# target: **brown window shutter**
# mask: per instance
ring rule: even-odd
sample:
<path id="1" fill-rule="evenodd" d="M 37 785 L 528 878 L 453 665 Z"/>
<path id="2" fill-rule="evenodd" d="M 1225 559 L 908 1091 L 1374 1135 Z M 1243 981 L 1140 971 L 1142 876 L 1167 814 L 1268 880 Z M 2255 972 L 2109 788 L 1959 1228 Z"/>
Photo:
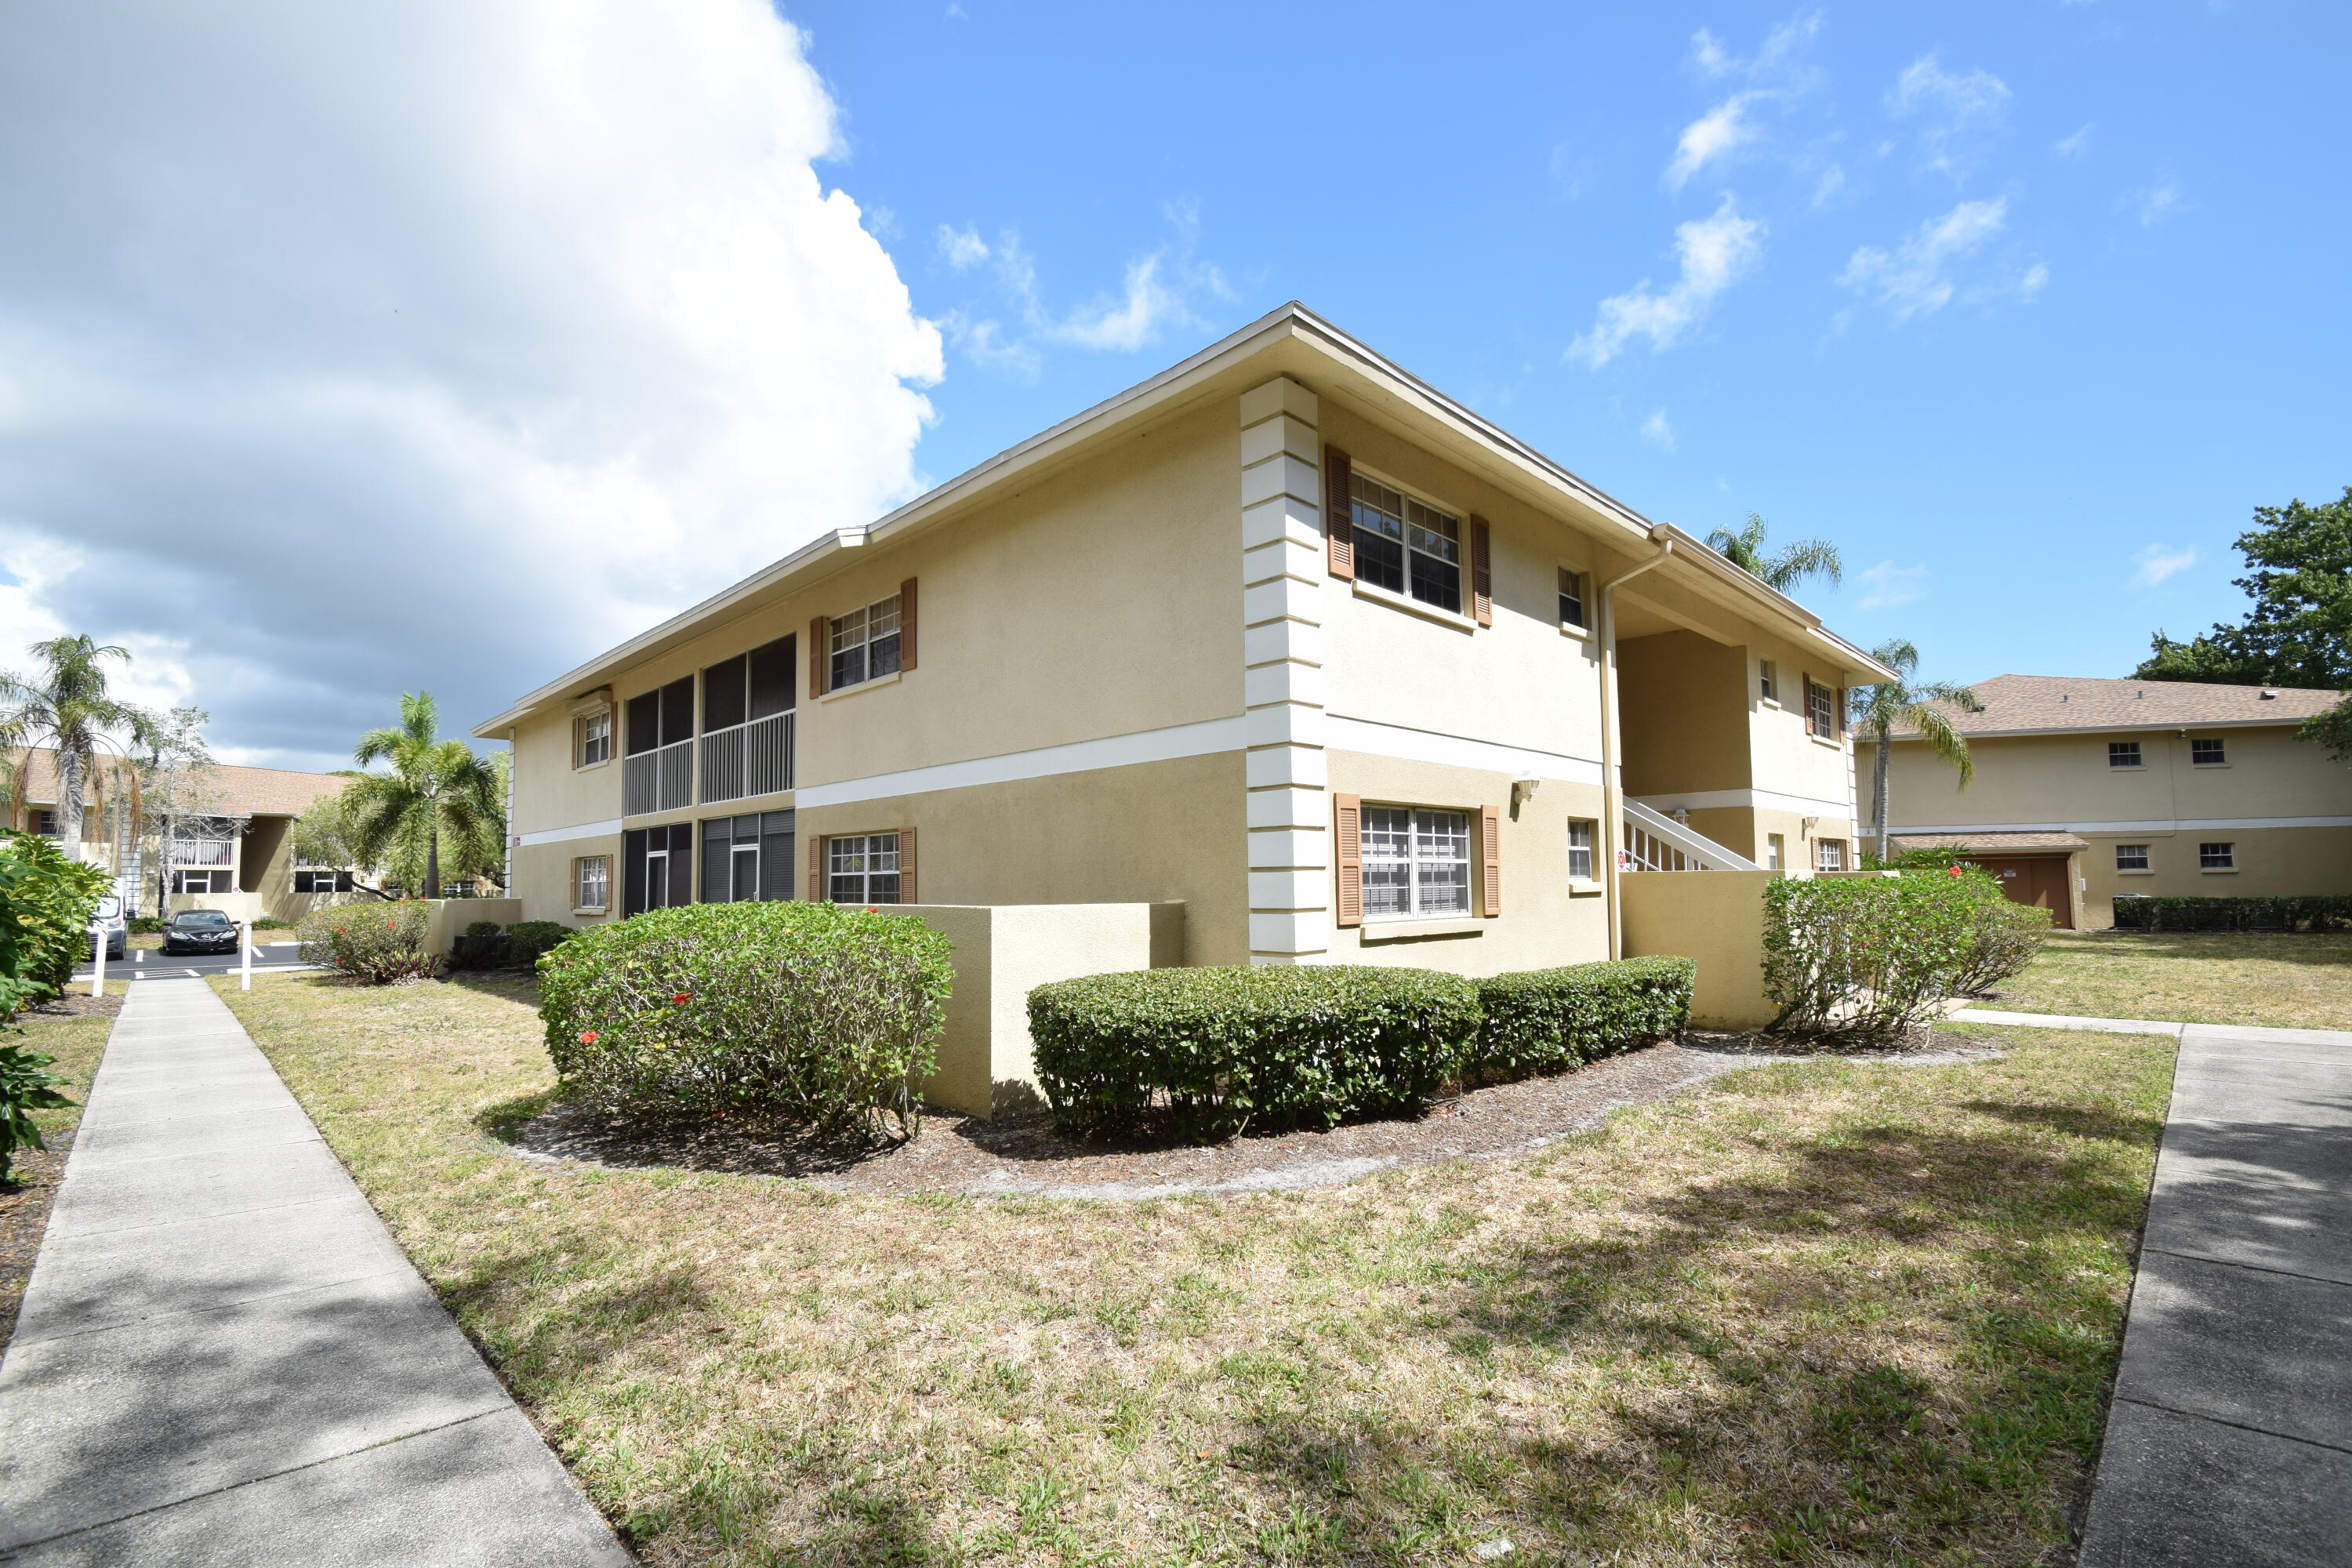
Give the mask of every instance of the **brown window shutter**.
<path id="1" fill-rule="evenodd" d="M 1362 864 L 1360 841 L 1361 810 L 1360 796 L 1339 794 L 1334 798 L 1335 925 L 1345 928 L 1359 927 L 1362 922 Z"/>
<path id="2" fill-rule="evenodd" d="M 825 682 L 829 647 L 829 625 L 826 618 L 821 616 L 812 618 L 809 636 L 809 689 L 812 700 L 820 698 L 827 691 Z"/>
<path id="3" fill-rule="evenodd" d="M 1327 565 L 1331 577 L 1354 580 L 1351 510 L 1352 465 L 1348 453 L 1327 445 L 1324 479 L 1327 525 Z"/>
<path id="4" fill-rule="evenodd" d="M 911 578 L 903 582 L 899 589 L 900 605 L 899 635 L 900 640 L 900 668 L 903 672 L 916 669 L 917 644 L 917 581 Z"/>
<path id="5" fill-rule="evenodd" d="M 1490 805 L 1480 807 L 1481 844 L 1481 912 L 1483 917 L 1497 917 L 1501 911 L 1499 879 L 1499 808 Z"/>
<path id="6" fill-rule="evenodd" d="M 899 900 L 903 905 L 919 902 L 916 893 L 916 830 L 909 826 L 898 828 Z"/>
<path id="7" fill-rule="evenodd" d="M 809 867 L 808 900 L 812 902 L 825 902 L 825 869 L 826 840 L 824 836 L 812 836 L 809 840 L 810 857 Z"/>
<path id="8" fill-rule="evenodd" d="M 1474 514 L 1470 520 L 1474 617 L 1477 625 L 1486 627 L 1492 626 L 1492 585 L 1490 529 L 1486 521 Z"/>
<path id="9" fill-rule="evenodd" d="M 1810 735 L 1818 733 L 1813 699 L 1813 685 L 1808 673 L 1801 675 L 1801 696 L 1802 700 L 1806 732 Z"/>

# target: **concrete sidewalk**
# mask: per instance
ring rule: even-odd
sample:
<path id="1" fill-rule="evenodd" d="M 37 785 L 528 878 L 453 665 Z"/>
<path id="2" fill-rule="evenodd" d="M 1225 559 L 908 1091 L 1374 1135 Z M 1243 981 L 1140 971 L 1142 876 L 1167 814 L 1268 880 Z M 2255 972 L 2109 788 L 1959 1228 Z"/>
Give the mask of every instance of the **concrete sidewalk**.
<path id="1" fill-rule="evenodd" d="M 139 1565 L 625 1565 L 631 1560 L 411 1266 L 259 1050 L 202 980 L 143 982 L 131 991 L 96 1078 L 0 1377 L 0 1561 L 16 1563 Z"/>
<path id="2" fill-rule="evenodd" d="M 2082 1568 L 2137 1568 L 2352 1564 L 2352 1033 L 2186 1025 L 2110 1415 L 2080 1557 Z"/>

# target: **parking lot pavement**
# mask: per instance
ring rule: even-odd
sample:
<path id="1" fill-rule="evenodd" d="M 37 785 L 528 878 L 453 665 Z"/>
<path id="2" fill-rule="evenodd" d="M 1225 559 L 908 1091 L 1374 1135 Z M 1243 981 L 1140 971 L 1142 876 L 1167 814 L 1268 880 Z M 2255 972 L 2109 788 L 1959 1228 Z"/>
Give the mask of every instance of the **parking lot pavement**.
<path id="1" fill-rule="evenodd" d="M 132 950 L 123 960 L 108 959 L 105 976 L 109 986 L 126 980 L 180 978 L 236 972 L 240 966 L 238 954 L 165 954 L 158 950 Z M 259 944 L 253 963 L 256 973 L 279 972 L 308 967 L 298 963 L 299 944 L 291 941 Z M 73 984 L 87 984 L 92 978 L 92 970 L 87 966 L 73 976 Z"/>

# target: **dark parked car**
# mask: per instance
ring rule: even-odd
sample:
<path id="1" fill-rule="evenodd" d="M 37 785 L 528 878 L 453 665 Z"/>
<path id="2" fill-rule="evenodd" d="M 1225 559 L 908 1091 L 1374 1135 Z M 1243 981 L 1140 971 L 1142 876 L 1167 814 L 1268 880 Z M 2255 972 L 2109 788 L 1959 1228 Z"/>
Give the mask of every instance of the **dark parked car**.
<path id="1" fill-rule="evenodd" d="M 173 916 L 164 928 L 162 951 L 166 954 L 234 953 L 236 946 L 237 929 L 227 915 L 219 910 L 187 910 Z"/>

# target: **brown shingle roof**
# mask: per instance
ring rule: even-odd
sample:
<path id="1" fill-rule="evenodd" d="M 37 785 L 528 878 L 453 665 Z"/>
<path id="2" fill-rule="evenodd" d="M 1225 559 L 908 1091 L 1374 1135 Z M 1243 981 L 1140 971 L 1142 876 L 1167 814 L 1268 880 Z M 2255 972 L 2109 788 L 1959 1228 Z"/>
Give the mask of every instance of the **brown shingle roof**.
<path id="1" fill-rule="evenodd" d="M 347 781 L 342 775 L 217 763 L 213 771 L 213 782 L 218 796 L 217 810 L 230 816 L 297 816 L 316 798 L 339 793 Z M 57 801 L 54 752 L 48 748 L 34 748 L 27 753 L 10 751 L 5 757 L 21 768 L 16 783 L 20 799 L 36 805 L 53 806 Z"/>
<path id="2" fill-rule="evenodd" d="M 1892 843 L 1905 849 L 1954 849 L 1975 853 L 1998 854 L 2007 851 L 2088 849 L 2088 842 L 2072 833 L 2057 831 L 1998 831 L 1926 834 L 1892 834 Z"/>
<path id="3" fill-rule="evenodd" d="M 1979 713 L 1950 712 L 1955 729 L 1967 735 L 2116 729 L 2299 722 L 2335 705 L 2341 694 L 2329 690 L 2114 679 L 2003 674 L 1971 685 L 1986 710 Z M 1916 731 L 1895 731 L 1897 739 L 1916 736 Z"/>

